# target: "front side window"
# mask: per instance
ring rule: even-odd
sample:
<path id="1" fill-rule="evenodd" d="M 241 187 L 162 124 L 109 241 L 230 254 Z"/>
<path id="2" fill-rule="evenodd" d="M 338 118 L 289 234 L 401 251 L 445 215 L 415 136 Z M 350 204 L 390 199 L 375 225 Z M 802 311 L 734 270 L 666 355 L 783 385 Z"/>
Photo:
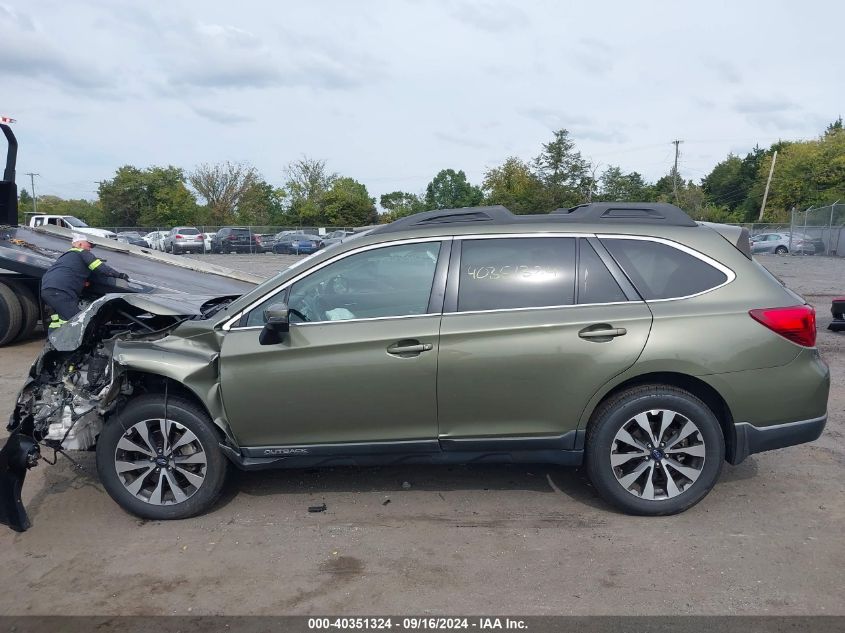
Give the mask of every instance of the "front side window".
<path id="1" fill-rule="evenodd" d="M 611 239 L 602 239 L 602 242 L 629 278 L 642 297 L 646 300 L 668 299 L 689 296 L 709 290 L 725 283 L 728 279 L 726 274 L 699 258 L 672 246 L 651 240 Z"/>
<path id="2" fill-rule="evenodd" d="M 351 255 L 318 270 L 292 285 L 288 291 L 287 302 L 291 311 L 290 322 L 318 322 L 417 315 L 427 313 L 440 246 L 440 242 L 425 242 L 383 247 Z M 268 306 L 284 302 L 284 293 L 279 293 L 263 302 L 248 314 L 246 326 L 264 325 L 263 310 Z"/>
<path id="3" fill-rule="evenodd" d="M 575 286 L 575 238 L 497 238 L 493 239 L 467 240 L 462 241 L 458 301 L 458 312 L 568 305 L 574 304 Z"/>

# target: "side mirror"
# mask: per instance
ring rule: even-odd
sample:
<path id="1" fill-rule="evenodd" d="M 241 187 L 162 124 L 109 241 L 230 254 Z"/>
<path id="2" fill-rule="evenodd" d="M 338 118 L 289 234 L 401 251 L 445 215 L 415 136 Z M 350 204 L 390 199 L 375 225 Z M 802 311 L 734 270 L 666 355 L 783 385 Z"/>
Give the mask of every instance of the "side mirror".
<path id="1" fill-rule="evenodd" d="M 265 309 L 263 313 L 265 324 L 259 337 L 259 344 L 264 345 L 277 344 L 281 342 L 283 334 L 289 331 L 289 310 L 286 304 L 285 303 L 274 304 Z"/>

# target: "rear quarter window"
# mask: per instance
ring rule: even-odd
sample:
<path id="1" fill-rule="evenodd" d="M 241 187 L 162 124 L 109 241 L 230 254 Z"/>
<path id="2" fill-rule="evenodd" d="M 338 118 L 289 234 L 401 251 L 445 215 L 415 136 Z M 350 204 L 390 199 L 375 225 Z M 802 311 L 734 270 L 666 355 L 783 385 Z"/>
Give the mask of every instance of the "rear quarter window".
<path id="1" fill-rule="evenodd" d="M 650 240 L 616 239 L 602 238 L 602 242 L 645 300 L 653 300 L 679 298 L 698 294 L 724 284 L 729 278 L 725 273 L 699 258 L 667 244 Z"/>

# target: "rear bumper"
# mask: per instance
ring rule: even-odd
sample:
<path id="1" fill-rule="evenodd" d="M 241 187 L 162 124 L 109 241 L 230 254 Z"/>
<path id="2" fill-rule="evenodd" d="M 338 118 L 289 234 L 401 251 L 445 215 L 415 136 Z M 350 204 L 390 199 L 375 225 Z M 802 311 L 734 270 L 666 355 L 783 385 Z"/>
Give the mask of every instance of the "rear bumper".
<path id="1" fill-rule="evenodd" d="M 729 463 L 738 464 L 751 454 L 763 452 L 809 442 L 816 440 L 822 433 L 827 421 L 827 414 L 817 418 L 762 427 L 758 427 L 748 423 L 735 423 L 733 450 Z"/>

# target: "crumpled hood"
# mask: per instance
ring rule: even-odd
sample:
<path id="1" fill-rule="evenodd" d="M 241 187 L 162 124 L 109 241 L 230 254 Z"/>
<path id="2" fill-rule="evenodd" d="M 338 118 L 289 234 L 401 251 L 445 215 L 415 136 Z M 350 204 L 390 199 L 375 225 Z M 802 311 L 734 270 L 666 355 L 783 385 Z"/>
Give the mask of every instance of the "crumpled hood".
<path id="1" fill-rule="evenodd" d="M 88 326 L 97 314 L 106 306 L 121 302 L 127 305 L 155 315 L 181 317 L 194 317 L 203 315 L 202 306 L 212 300 L 223 299 L 233 295 L 150 294 L 124 293 L 111 293 L 97 299 L 84 310 L 69 320 L 59 328 L 48 330 L 48 339 L 53 348 L 59 351 L 73 351 L 82 344 Z"/>

